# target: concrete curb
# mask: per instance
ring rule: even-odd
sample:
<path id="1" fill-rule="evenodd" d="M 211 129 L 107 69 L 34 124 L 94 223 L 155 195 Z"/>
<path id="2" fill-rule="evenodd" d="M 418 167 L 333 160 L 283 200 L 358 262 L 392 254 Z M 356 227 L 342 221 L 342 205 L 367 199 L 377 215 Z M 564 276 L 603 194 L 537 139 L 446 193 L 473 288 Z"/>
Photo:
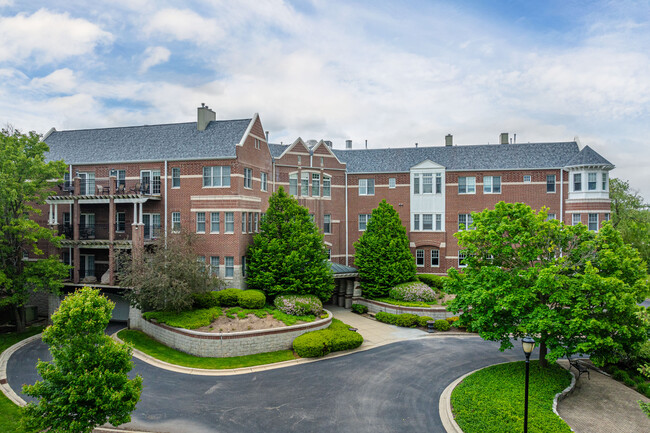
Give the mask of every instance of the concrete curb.
<path id="1" fill-rule="evenodd" d="M 502 364 L 510 363 L 514 361 L 507 361 L 483 367 L 470 372 L 458 378 L 445 388 L 441 395 L 439 402 L 439 413 L 443 426 L 447 433 L 463 433 L 463 431 L 456 422 L 453 415 L 450 398 L 453 391 L 463 379 L 472 374 L 483 369 Z M 571 384 L 561 392 L 555 395 L 553 402 L 553 412 L 566 423 L 566 422 L 559 414 L 557 410 L 557 403 L 562 400 L 572 393 L 575 388 L 576 383 L 576 379 L 573 373 L 569 371 L 572 377 Z"/>
<path id="2" fill-rule="evenodd" d="M 19 406 L 25 406 L 27 402 L 15 393 L 13 389 L 9 386 L 7 378 L 7 371 L 6 371 L 8 360 L 16 351 L 30 343 L 41 338 L 42 333 L 40 333 L 23 340 L 15 344 L 4 351 L 0 355 L 0 389 L 4 394 L 8 398 L 15 404 Z"/>

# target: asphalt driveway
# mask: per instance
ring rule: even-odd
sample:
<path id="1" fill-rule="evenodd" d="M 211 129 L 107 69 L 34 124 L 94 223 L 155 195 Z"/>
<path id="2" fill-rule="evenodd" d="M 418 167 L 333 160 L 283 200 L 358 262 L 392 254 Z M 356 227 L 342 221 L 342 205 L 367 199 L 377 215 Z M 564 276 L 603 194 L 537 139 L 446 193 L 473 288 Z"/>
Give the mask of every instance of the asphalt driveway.
<path id="1" fill-rule="evenodd" d="M 519 347 L 504 353 L 498 351 L 498 344 L 472 337 L 430 337 L 400 342 L 345 356 L 302 365 L 241 375 L 212 377 L 182 374 L 159 369 L 136 359 L 133 372 L 144 378 L 144 390 L 130 423 L 122 427 L 163 432 L 348 432 L 363 433 L 418 431 L 425 432 L 444 432 L 438 413 L 438 400 L 444 388 L 456 378 L 472 370 L 496 363 L 524 359 Z M 34 366 L 38 358 L 48 359 L 49 353 L 43 342 L 37 341 L 22 348 L 10 358 L 7 368 L 9 383 L 18 394 L 23 383 L 32 383 L 38 379 Z"/>

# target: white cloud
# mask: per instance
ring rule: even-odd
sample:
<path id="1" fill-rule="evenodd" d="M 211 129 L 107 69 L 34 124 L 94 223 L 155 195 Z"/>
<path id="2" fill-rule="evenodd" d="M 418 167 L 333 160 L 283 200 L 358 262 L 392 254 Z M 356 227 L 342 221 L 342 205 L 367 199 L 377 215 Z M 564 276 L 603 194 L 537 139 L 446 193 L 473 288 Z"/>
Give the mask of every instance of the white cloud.
<path id="1" fill-rule="evenodd" d="M 190 41 L 200 44 L 216 43 L 226 35 L 219 25 L 216 19 L 207 19 L 196 13 L 187 9 L 182 10 L 178 9 L 168 8 L 156 12 L 151 18 L 144 29 L 145 33 L 149 35 L 161 34 L 171 39 L 185 41 Z"/>
<path id="2" fill-rule="evenodd" d="M 78 87 L 77 78 L 72 70 L 68 68 L 62 68 L 64 69 L 59 69 L 44 77 L 40 78 L 35 78 L 30 81 L 30 86 L 31 88 L 54 93 L 67 93 L 72 92 Z"/>
<path id="3" fill-rule="evenodd" d="M 0 0 L 0 7 L 14 6 L 12 5 L 14 4 L 13 0 Z"/>
<path id="4" fill-rule="evenodd" d="M 144 55 L 145 57 L 141 64 L 140 69 L 140 74 L 145 72 L 152 67 L 168 61 L 170 57 L 171 53 L 167 48 L 160 46 L 154 47 L 149 47 L 145 50 Z"/>
<path id="5" fill-rule="evenodd" d="M 68 13 L 54 13 L 44 9 L 40 9 L 31 15 L 22 13 L 12 17 L 0 17 L 0 44 L 3 48 L 0 52 L 0 62 L 22 63 L 28 59 L 37 64 L 45 64 L 62 60 L 67 58 L 91 53 L 97 45 L 110 43 L 113 39 L 112 35 L 87 20 L 76 18 L 71 18 Z"/>

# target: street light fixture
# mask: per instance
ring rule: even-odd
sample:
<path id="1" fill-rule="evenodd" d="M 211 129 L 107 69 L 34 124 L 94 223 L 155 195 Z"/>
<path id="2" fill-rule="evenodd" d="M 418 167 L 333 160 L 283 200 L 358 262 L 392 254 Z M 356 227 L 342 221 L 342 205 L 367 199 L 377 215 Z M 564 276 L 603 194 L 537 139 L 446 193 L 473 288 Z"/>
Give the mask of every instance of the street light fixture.
<path id="1" fill-rule="evenodd" d="M 522 339 L 522 346 L 526 359 L 525 387 L 525 401 L 524 424 L 524 433 L 528 432 L 527 428 L 528 408 L 528 401 L 529 379 L 529 364 L 530 356 L 535 346 L 535 340 L 528 335 Z"/>

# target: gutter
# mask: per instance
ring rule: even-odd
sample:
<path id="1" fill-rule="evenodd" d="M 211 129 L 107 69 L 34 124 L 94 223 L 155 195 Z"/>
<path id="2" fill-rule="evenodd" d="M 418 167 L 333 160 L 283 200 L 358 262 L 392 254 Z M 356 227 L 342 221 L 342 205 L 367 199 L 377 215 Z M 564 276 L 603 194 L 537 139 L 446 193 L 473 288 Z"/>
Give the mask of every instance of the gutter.
<path id="1" fill-rule="evenodd" d="M 349 246 L 348 225 L 349 227 L 348 220 L 348 174 L 346 170 L 345 175 L 345 262 L 346 266 L 349 266 L 348 260 L 349 258 Z"/>

